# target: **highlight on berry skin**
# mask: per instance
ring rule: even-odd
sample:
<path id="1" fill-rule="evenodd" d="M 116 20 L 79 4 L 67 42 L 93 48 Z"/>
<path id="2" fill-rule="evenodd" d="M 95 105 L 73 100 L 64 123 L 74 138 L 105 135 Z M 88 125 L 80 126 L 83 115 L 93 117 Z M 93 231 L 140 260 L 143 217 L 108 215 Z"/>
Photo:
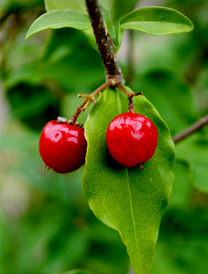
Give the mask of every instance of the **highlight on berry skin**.
<path id="1" fill-rule="evenodd" d="M 84 135 L 84 129 L 78 126 L 69 124 L 64 122 L 59 122 L 56 120 L 52 120 L 46 124 L 41 133 L 39 143 L 39 151 L 42 159 L 46 166 L 52 169 L 58 173 L 68 173 L 76 170 L 84 164 L 87 146 L 87 142 Z"/>
<path id="2" fill-rule="evenodd" d="M 123 113 L 115 117 L 110 123 L 107 130 L 106 137 L 107 146 L 109 151 L 111 155 L 117 162 L 126 167 L 134 167 L 138 165 L 142 165 L 145 161 L 146 162 L 152 158 L 155 152 L 157 146 L 158 138 L 158 132 L 156 127 L 152 121 L 146 117 L 142 115 L 135 113 L 127 112 L 129 113 Z"/>

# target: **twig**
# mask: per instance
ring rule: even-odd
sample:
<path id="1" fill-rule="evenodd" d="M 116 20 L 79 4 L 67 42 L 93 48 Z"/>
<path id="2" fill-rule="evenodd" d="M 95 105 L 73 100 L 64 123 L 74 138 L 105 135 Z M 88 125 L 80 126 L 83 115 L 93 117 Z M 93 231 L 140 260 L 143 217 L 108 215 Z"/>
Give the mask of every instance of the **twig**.
<path id="1" fill-rule="evenodd" d="M 182 140 L 195 132 L 207 124 L 208 124 L 208 115 L 207 115 L 203 117 L 198 121 L 189 127 L 185 130 L 178 134 L 173 137 L 173 141 L 176 143 Z"/>
<path id="2" fill-rule="evenodd" d="M 98 49 L 102 59 L 104 65 L 106 70 L 106 79 L 107 81 L 111 79 L 112 79 L 112 83 L 114 80 L 116 84 L 118 82 L 120 83 L 124 83 L 124 81 L 120 66 L 118 64 L 114 53 L 112 40 L 105 26 L 101 11 L 97 0 L 86 0 L 86 3 L 93 30 L 97 45 L 98 45 Z"/>
<path id="3" fill-rule="evenodd" d="M 87 97 L 77 108 L 71 119 L 67 122 L 70 124 L 75 124 L 76 121 L 80 113 L 83 112 L 90 103 L 91 101 L 95 102 L 94 98 L 99 92 L 108 87 L 112 84 L 110 80 L 108 81 L 107 82 L 103 84 L 90 94 L 87 96 L 78 95 L 78 97 Z"/>

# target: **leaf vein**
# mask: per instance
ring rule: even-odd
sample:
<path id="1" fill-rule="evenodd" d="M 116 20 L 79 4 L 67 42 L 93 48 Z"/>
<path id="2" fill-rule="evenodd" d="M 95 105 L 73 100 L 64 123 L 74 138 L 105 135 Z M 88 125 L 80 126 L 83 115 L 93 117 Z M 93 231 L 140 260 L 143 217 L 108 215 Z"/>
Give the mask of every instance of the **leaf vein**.
<path id="1" fill-rule="evenodd" d="M 132 220 L 133 227 L 135 240 L 137 252 L 138 254 L 140 269 L 140 273 L 141 271 L 141 261 L 139 249 L 138 243 L 136 235 L 136 226 L 134 214 L 133 207 L 132 199 L 131 194 L 130 183 L 129 181 L 128 168 L 126 168 L 127 184 L 129 196 L 130 203 L 130 207 Z"/>

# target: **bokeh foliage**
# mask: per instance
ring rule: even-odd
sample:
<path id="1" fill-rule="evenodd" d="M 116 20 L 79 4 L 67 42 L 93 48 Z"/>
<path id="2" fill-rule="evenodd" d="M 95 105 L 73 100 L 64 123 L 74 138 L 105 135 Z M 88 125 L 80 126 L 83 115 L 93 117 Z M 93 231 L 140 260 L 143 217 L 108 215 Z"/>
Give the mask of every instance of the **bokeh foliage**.
<path id="1" fill-rule="evenodd" d="M 97 51 L 93 48 L 85 35 L 75 30 L 64 29 L 40 33 L 25 41 L 24 37 L 30 25 L 44 10 L 43 1 L 5 0 L 0 2 L 1 14 L 1 38 L 3 42 L 1 48 L 1 76 L 4 97 L 9 110 L 1 136 L 1 174 L 0 249 L 0 269 L 2 273 L 31 274 L 50 274 L 77 268 L 86 269 L 98 274 L 126 274 L 130 265 L 125 249 L 117 233 L 106 227 L 96 219 L 90 211 L 82 193 L 81 180 L 83 169 L 68 175 L 58 175 L 51 172 L 46 173 L 42 171 L 42 162 L 38 154 L 38 142 L 40 130 L 47 121 L 61 115 L 69 118 L 81 100 L 76 97 L 76 93 L 89 93 L 104 81 L 104 69 Z M 135 91 L 143 91 L 145 95 L 155 106 L 174 134 L 182 130 L 208 112 L 208 60 L 208 38 L 207 34 L 208 24 L 206 11 L 208 2 L 202 0 L 192 1 L 169 0 L 161 1 L 161 5 L 177 9 L 187 15 L 195 25 L 195 30 L 189 34 L 172 35 L 163 38 L 134 33 L 135 57 L 136 62 L 132 65 L 120 54 L 120 61 L 128 83 Z M 208 131 L 205 127 L 192 137 L 186 139 L 176 146 L 175 182 L 170 202 L 162 221 L 160 235 L 153 265 L 152 274 L 174 273 L 189 274 L 206 274 L 206 258 L 208 254 L 208 197 L 206 193 L 208 182 L 207 169 L 208 163 L 207 138 Z M 87 111 L 80 116 L 80 120 L 83 124 L 87 117 Z M 126 4 L 121 4 L 121 15 Z M 128 71 L 132 71 L 131 77 L 128 77 Z"/>

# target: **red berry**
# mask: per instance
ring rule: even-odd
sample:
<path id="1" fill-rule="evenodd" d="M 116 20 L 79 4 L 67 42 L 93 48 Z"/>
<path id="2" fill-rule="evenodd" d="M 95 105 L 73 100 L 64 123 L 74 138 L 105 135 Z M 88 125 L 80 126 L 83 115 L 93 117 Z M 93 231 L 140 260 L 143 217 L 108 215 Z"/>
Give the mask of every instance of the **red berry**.
<path id="1" fill-rule="evenodd" d="M 153 122 L 146 117 L 136 113 L 123 113 L 114 118 L 110 123 L 107 130 L 106 139 L 108 148 L 113 158 L 122 165 L 128 167 L 133 167 L 144 162 L 148 161 L 154 154 L 157 144 L 158 136 L 158 132 Z"/>
<path id="2" fill-rule="evenodd" d="M 83 165 L 85 160 L 86 150 L 87 144 L 86 140 L 84 136 L 84 129 L 74 125 L 70 125 L 66 123 L 60 123 L 55 120 L 53 120 L 46 124 L 41 133 L 39 144 L 39 151 L 42 158 L 45 164 L 56 172 L 59 173 L 66 173 L 71 172 L 77 169 Z"/>

